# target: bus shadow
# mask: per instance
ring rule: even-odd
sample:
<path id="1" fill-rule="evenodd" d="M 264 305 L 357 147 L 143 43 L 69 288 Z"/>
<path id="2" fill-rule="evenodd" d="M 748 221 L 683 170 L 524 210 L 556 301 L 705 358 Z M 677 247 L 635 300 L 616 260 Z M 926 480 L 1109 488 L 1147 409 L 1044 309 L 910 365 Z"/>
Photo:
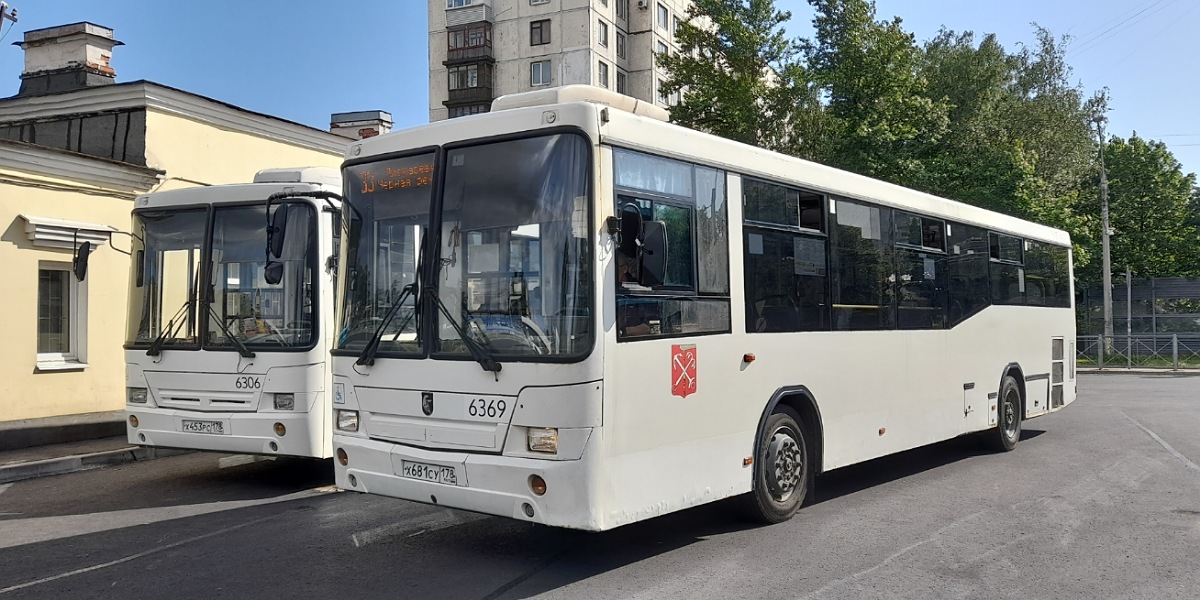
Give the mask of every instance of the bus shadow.
<path id="1" fill-rule="evenodd" d="M 973 436 L 964 436 L 957 438 L 921 447 L 833 471 L 818 478 L 815 492 L 809 504 L 817 504 L 922 473 L 974 457 L 995 454 L 993 450 L 988 449 Z M 1021 442 L 1031 440 L 1045 433 L 1044 430 L 1022 429 Z"/>

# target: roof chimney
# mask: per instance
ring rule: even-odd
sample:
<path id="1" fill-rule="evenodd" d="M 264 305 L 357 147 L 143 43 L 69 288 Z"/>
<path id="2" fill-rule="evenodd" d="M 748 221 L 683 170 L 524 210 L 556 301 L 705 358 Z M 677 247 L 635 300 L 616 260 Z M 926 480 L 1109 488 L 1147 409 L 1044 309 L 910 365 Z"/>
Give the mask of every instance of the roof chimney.
<path id="1" fill-rule="evenodd" d="M 21 76 L 22 83 L 17 96 L 40 95 L 113 84 L 116 75 L 110 64 L 113 47 L 123 44 L 113 38 L 113 30 L 87 22 L 28 31 L 24 35 L 24 41 L 14 43 L 25 51 L 25 69 Z"/>
<path id="2" fill-rule="evenodd" d="M 336 113 L 331 115 L 330 131 L 335 134 L 352 139 L 358 140 L 388 133 L 392 127 L 393 123 L 391 114 L 384 111 L 362 111 L 358 112 Z"/>

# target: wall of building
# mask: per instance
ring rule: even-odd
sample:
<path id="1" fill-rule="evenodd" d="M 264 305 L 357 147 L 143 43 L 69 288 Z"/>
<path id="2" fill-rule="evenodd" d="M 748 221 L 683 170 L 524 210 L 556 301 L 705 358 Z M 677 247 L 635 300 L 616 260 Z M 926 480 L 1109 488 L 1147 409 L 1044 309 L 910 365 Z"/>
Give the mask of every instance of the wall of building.
<path id="1" fill-rule="evenodd" d="M 124 409 L 125 368 L 123 346 L 126 336 L 128 281 L 131 259 L 106 244 L 92 252 L 86 279 L 86 344 L 82 345 L 83 369 L 39 371 L 37 358 L 38 270 L 43 262 L 71 264 L 72 250 L 35 247 L 26 235 L 24 214 L 104 225 L 126 232 L 130 230 L 134 192 L 126 190 L 123 198 L 96 194 L 97 189 L 66 177 L 49 178 L 21 171 L 0 170 L 0 277 L 6 284 L 0 319 L 0 330 L 5 332 L 4 344 L 0 344 L 0 421 L 47 417 Z M 273 167 L 304 166 L 339 166 L 344 156 L 220 127 L 152 108 L 146 112 L 145 155 L 150 166 L 167 172 L 156 191 L 195 186 L 197 181 L 213 184 L 249 182 L 258 170 Z M 113 245 L 123 250 L 129 249 L 129 236 L 113 235 Z M 127 169 L 97 161 L 101 168 Z M 57 188 L 30 187 L 29 183 Z M 19 180 L 28 185 L 10 183 Z"/>
<path id="2" fill-rule="evenodd" d="M 46 263 L 71 264 L 72 250 L 35 247 L 26 235 L 23 214 L 106 225 L 128 232 L 132 198 L 120 198 L 10 184 L 11 180 L 38 181 L 54 186 L 73 186 L 95 192 L 92 186 L 81 186 L 67 178 L 32 177 L 26 173 L 0 170 L 0 277 L 5 285 L 3 308 L 0 312 L 0 331 L 6 332 L 0 348 L 0 421 L 116 410 L 123 408 L 124 368 L 123 344 L 129 259 L 106 244 L 92 251 L 86 280 L 86 341 L 79 356 L 88 365 L 86 369 L 39 371 L 37 356 L 38 279 L 39 265 Z M 124 251 L 129 249 L 128 237 L 116 235 L 113 244 Z"/>
<path id="3" fill-rule="evenodd" d="M 160 186 L 159 191 L 194 186 L 196 181 L 211 184 L 239 183 L 251 181 L 256 172 L 265 168 L 303 166 L 317 166 L 338 167 L 344 158 L 343 154 L 315 150 L 243 132 L 215 127 L 209 124 L 172 113 L 151 109 L 146 115 L 146 154 L 148 166 L 166 171 L 168 179 Z"/>

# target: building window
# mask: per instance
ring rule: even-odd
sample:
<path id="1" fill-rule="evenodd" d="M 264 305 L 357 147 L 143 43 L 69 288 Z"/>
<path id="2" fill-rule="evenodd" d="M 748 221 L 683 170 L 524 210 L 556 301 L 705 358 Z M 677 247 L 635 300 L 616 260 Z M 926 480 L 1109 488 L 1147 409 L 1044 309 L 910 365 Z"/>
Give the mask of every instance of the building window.
<path id="1" fill-rule="evenodd" d="M 668 48 L 666 44 L 659 40 L 656 44 L 656 53 L 660 55 L 667 54 Z"/>
<path id="2" fill-rule="evenodd" d="M 477 26 L 469 28 L 456 30 L 448 32 L 448 50 L 455 50 L 486 47 L 490 45 L 490 27 L 484 26 Z"/>
<path id="3" fill-rule="evenodd" d="M 71 265 L 66 263 L 43 263 L 38 266 L 37 359 L 39 368 L 62 366 L 81 366 L 83 349 L 82 333 L 86 331 L 86 284 L 77 281 L 71 272 Z"/>
<path id="4" fill-rule="evenodd" d="M 598 24 L 597 35 L 599 44 L 604 47 L 609 47 L 608 25 L 604 22 L 599 20 Z"/>
<path id="5" fill-rule="evenodd" d="M 455 90 L 479 87 L 478 69 L 478 65 L 465 65 L 467 66 L 451 67 L 448 71 L 449 80 L 448 82 L 449 90 Z"/>
<path id="6" fill-rule="evenodd" d="M 462 7 L 471 5 L 473 2 L 473 0 L 447 0 L 447 9 Z"/>
<path id="7" fill-rule="evenodd" d="M 678 16 L 674 16 L 672 20 L 673 25 L 672 30 L 673 35 L 677 37 L 681 27 L 681 22 Z"/>
<path id="8" fill-rule="evenodd" d="M 616 52 L 618 57 L 622 59 L 626 57 L 626 37 L 622 32 L 617 32 L 616 37 Z"/>
<path id="9" fill-rule="evenodd" d="M 549 44 L 551 40 L 551 20 L 544 20 L 532 21 L 530 28 L 530 44 L 533 46 Z"/>
<path id="10" fill-rule="evenodd" d="M 616 0 L 616 12 L 618 19 L 622 19 L 627 20 L 629 14 L 630 0 Z"/>
<path id="11" fill-rule="evenodd" d="M 548 4 L 550 0 L 530 0 L 530 5 L 537 5 Z"/>
<path id="12" fill-rule="evenodd" d="M 669 24 L 669 19 L 670 13 L 666 6 L 659 4 L 657 5 L 658 17 L 657 23 L 659 27 L 663 29 L 667 29 Z"/>
<path id="13" fill-rule="evenodd" d="M 449 118 L 454 118 L 477 114 L 489 112 L 490 110 L 488 104 L 480 104 L 478 105 L 474 105 L 449 108 Z"/>
<path id="14" fill-rule="evenodd" d="M 608 88 L 609 86 L 609 67 L 605 62 L 601 61 L 598 64 L 598 82 L 601 87 Z"/>
<path id="15" fill-rule="evenodd" d="M 531 63 L 531 85 L 536 86 L 548 85 L 552 82 L 551 69 L 551 61 L 545 60 Z"/>
<path id="16" fill-rule="evenodd" d="M 667 105 L 668 103 L 668 96 L 665 90 L 665 81 L 660 79 L 657 83 L 658 91 L 658 100 L 660 104 Z"/>
<path id="17" fill-rule="evenodd" d="M 623 72 L 618 71 L 616 75 L 616 92 L 623 94 L 627 94 L 627 75 Z"/>

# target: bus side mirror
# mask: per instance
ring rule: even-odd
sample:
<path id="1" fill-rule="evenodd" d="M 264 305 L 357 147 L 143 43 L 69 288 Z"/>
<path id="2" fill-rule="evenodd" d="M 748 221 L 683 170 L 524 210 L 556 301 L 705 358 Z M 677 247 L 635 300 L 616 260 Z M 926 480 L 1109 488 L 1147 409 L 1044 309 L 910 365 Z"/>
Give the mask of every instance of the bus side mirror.
<path id="1" fill-rule="evenodd" d="M 138 250 L 136 254 L 136 272 L 135 283 L 136 287 L 140 288 L 144 286 L 145 280 L 144 270 L 145 270 L 145 250 Z"/>
<path id="2" fill-rule="evenodd" d="M 640 285 L 651 287 L 662 285 L 665 281 L 667 261 L 667 248 L 666 225 L 661 221 L 647 221 L 642 224 L 642 232 L 640 265 L 638 277 Z"/>
<path id="3" fill-rule="evenodd" d="M 629 257 L 638 257 L 638 239 L 642 235 L 643 223 L 643 216 L 634 203 L 626 203 L 621 208 L 620 212 L 619 251 Z"/>
<path id="4" fill-rule="evenodd" d="M 282 254 L 286 228 L 288 217 L 288 204 L 282 203 L 276 207 L 269 226 L 267 230 L 267 239 L 268 251 L 271 256 L 278 259 Z"/>
<path id="5" fill-rule="evenodd" d="M 278 285 L 282 280 L 284 268 L 284 263 L 280 261 L 269 261 L 264 268 L 264 279 L 267 284 L 272 285 Z"/>
<path id="6" fill-rule="evenodd" d="M 73 273 L 78 281 L 83 281 L 86 275 L 91 249 L 91 241 L 85 241 L 78 246 L 73 262 Z"/>

